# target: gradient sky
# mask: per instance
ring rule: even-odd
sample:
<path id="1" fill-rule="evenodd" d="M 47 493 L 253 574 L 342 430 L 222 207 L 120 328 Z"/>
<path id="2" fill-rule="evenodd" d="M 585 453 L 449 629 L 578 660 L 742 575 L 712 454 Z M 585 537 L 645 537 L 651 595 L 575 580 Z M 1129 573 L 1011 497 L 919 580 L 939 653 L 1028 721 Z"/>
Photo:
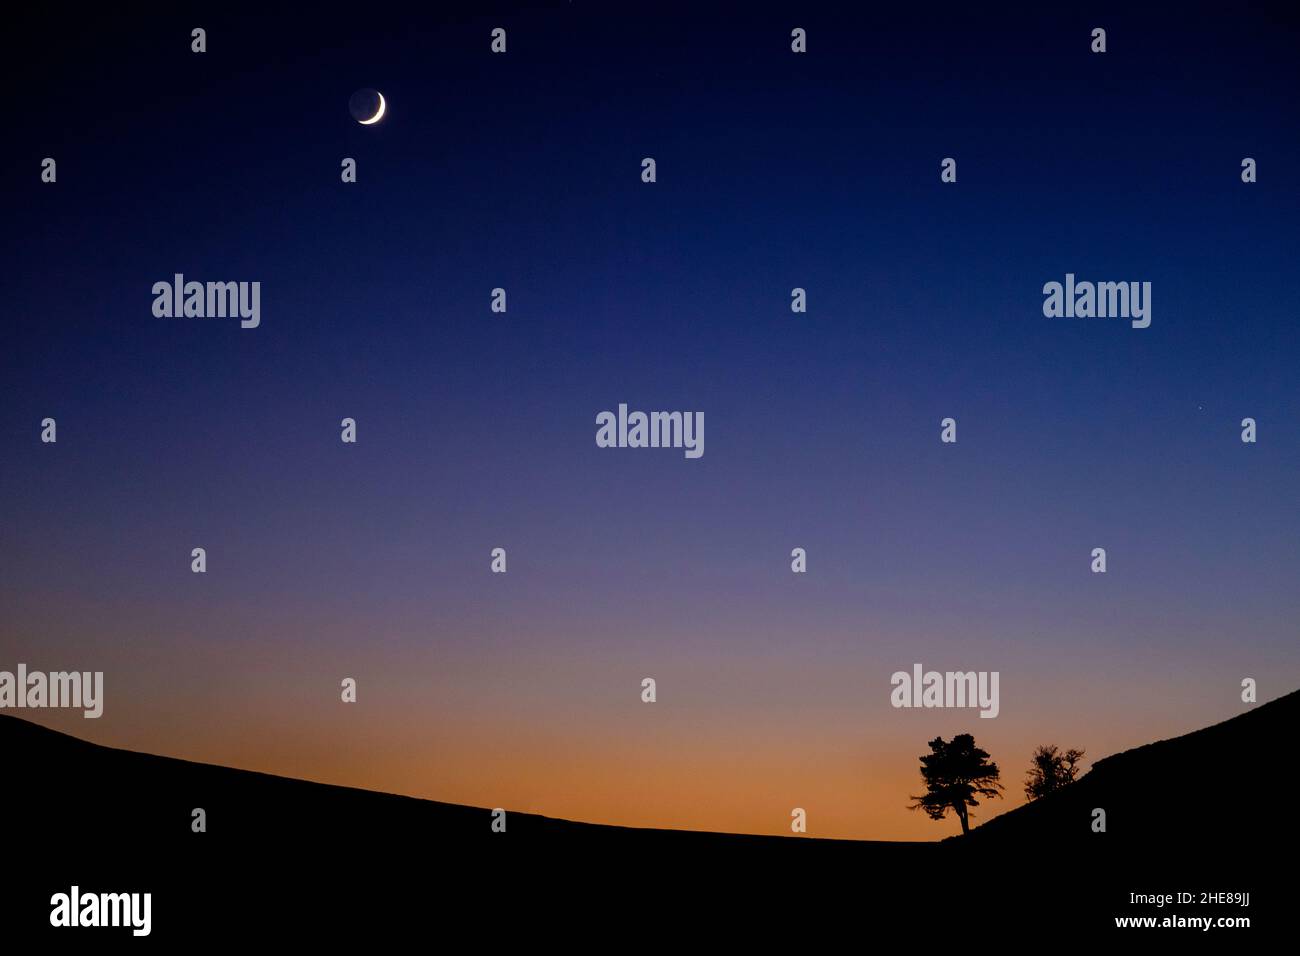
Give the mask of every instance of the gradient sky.
<path id="1" fill-rule="evenodd" d="M 4 315 L 0 378 L 0 668 L 104 670 L 108 700 L 98 722 L 50 711 L 22 715 L 105 744 L 374 789 L 621 824 L 788 834 L 791 807 L 807 808 L 810 836 L 935 840 L 958 830 L 905 809 L 928 738 L 970 731 L 1001 765 L 1011 808 L 1035 744 L 1085 747 L 1091 759 L 1239 714 L 1239 680 L 1255 676 L 1264 701 L 1300 687 L 1300 342 L 1296 339 L 1298 22 L 1263 10 L 942 12 L 655 5 L 632 16 L 580 2 L 518 12 L 226 17 L 169 13 L 133 23 L 81 14 L 15 28 L 6 62 L 29 75 L 4 154 Z M 889 675 L 918 661 L 935 670 L 1000 670 L 1001 715 L 891 709 Z M 595 414 L 618 404 L 705 412 L 706 454 L 596 448 Z M 153 317 L 151 286 L 178 271 L 193 279 L 261 281 L 263 323 Z M 1069 271 L 1083 279 L 1151 281 L 1153 323 L 1043 317 L 1041 287 Z M 383 91 L 389 115 L 373 128 L 350 119 L 347 97 L 360 86 Z M 493 26 L 510 31 L 506 56 L 487 52 Z M 808 29 L 809 54 L 789 53 L 791 27 Z M 1109 53 L 1088 53 L 1092 27 L 1108 28 Z M 207 27 L 209 53 L 189 53 L 191 27 Z M 488 573 L 490 549 L 508 549 L 508 574 Z M 958 419 L 958 444 L 939 444 L 942 417 Z M 42 157 L 58 159 L 58 184 L 38 182 Z M 338 701 L 343 676 L 359 680 L 358 704 Z M 358 159 L 359 183 L 339 183 L 342 157 Z M 338 441 L 343 416 L 358 420 L 358 445 Z M 1240 183 L 1243 156 L 1259 160 L 1259 183 Z M 789 312 L 793 286 L 808 289 L 808 314 Z M 43 417 L 58 419 L 58 445 L 39 442 Z M 641 677 L 657 678 L 659 702 L 640 703 Z M 488 311 L 494 286 L 508 289 L 508 314 Z M 958 184 L 938 182 L 945 156 L 958 159 Z M 808 549 L 809 573 L 789 572 L 794 546 Z M 1238 440 L 1244 416 L 1259 421 L 1258 444 Z M 642 157 L 657 158 L 658 183 L 640 183 Z M 1108 574 L 1088 572 L 1096 546 L 1108 549 Z M 191 574 L 189 549 L 202 546 L 209 572 Z"/>

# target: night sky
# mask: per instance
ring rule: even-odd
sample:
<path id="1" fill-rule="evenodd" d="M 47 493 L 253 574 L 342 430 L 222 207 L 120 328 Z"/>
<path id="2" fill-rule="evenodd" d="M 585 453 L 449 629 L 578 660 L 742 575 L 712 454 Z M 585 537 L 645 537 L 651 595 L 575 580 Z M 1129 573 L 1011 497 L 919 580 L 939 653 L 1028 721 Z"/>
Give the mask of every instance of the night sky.
<path id="1" fill-rule="evenodd" d="M 0 428 L 0 666 L 105 671 L 104 717 L 31 710 L 22 715 L 101 743 L 348 785 L 598 822 L 788 834 L 791 807 L 807 808 L 809 836 L 931 840 L 957 831 L 906 809 L 927 739 L 969 731 L 1002 767 L 1008 797 L 975 818 L 1015 806 L 1034 745 L 1086 748 L 1090 760 L 1240 714 L 1240 680 L 1257 678 L 1262 702 L 1300 687 L 1300 342 L 1296 314 L 1299 19 L 1239 5 L 1134 13 L 1125 7 L 899 14 L 872 8 L 570 4 L 473 14 L 438 5 L 412 12 L 161 13 L 129 24 L 108 13 L 15 22 L 6 69 L 27 78 L 6 117 Z M 889 674 L 912 667 L 1001 672 L 1001 714 L 891 709 Z M 595 447 L 596 414 L 629 407 L 706 413 L 705 454 Z M 1152 322 L 1043 317 L 1043 283 L 1078 279 L 1152 282 Z M 261 323 L 153 316 L 153 282 L 261 281 Z M 348 96 L 363 86 L 383 92 L 388 114 L 369 128 L 348 115 Z M 492 548 L 508 550 L 508 574 L 489 572 Z M 790 52 L 791 28 L 808 30 L 808 54 Z M 790 573 L 793 547 L 808 550 L 808 574 Z M 1089 572 L 1092 548 L 1107 548 L 1107 574 Z M 207 574 L 190 573 L 191 548 L 207 549 Z M 509 31 L 505 56 L 488 50 L 495 26 Z M 339 182 L 342 158 L 357 159 L 358 183 Z M 791 313 L 791 288 L 807 289 L 808 313 Z M 357 419 L 358 443 L 339 441 L 342 418 Z M 958 160 L 958 182 L 940 183 L 942 158 Z M 208 53 L 189 51 L 194 26 L 207 29 Z M 492 288 L 507 289 L 508 312 L 489 311 Z M 958 420 L 957 444 L 938 440 L 946 416 Z M 1258 183 L 1241 182 L 1242 158 L 1258 160 Z M 1258 443 L 1240 441 L 1242 418 L 1257 419 Z M 356 705 L 338 699 L 346 676 L 358 680 Z M 58 443 L 40 442 L 44 417 L 57 419 Z M 1108 30 L 1106 54 L 1088 50 L 1096 26 Z M 39 181 L 45 156 L 57 159 L 57 183 Z M 639 699 L 645 676 L 659 684 L 654 706 Z M 657 160 L 657 183 L 641 182 L 642 158 Z"/>

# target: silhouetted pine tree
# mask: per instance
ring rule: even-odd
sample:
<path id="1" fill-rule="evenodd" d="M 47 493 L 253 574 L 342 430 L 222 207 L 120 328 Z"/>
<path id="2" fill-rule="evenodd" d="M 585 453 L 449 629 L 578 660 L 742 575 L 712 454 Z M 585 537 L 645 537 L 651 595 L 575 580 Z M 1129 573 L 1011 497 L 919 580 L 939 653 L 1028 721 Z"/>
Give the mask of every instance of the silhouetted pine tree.
<path id="1" fill-rule="evenodd" d="M 963 835 L 969 832 L 967 807 L 979 806 L 976 796 L 987 798 L 1001 797 L 1000 772 L 996 764 L 988 761 L 989 753 L 975 746 L 972 734 L 958 734 L 949 743 L 938 737 L 928 743 L 932 753 L 921 757 L 921 774 L 927 789 L 926 795 L 910 797 L 915 801 L 908 809 L 923 809 L 933 820 L 941 820 L 951 808 L 960 819 Z"/>

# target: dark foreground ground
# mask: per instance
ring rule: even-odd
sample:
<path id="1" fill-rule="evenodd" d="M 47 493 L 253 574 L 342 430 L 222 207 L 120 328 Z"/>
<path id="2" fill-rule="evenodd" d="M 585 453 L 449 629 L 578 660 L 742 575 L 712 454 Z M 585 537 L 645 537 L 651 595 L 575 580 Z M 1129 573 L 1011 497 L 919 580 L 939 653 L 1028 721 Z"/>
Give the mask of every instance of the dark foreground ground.
<path id="1" fill-rule="evenodd" d="M 693 948 L 708 939 L 757 942 L 843 940 L 836 948 L 899 935 L 922 948 L 939 938 L 1028 949 L 1036 933 L 1131 935 L 1137 940 L 1216 940 L 1216 949 L 1290 933 L 1297 844 L 1291 819 L 1295 776 L 1289 747 L 1300 721 L 1300 693 L 1294 693 L 1209 728 L 1106 758 L 1070 789 L 979 826 L 968 838 L 927 844 L 854 842 L 630 829 L 580 824 L 511 812 L 505 833 L 492 833 L 490 811 L 311 783 L 99 747 L 10 716 L 0 716 L 0 847 L 0 933 L 4 949 L 36 933 L 72 946 L 187 946 L 196 942 L 341 940 L 400 935 L 457 948 L 581 940 L 610 949 L 643 945 Z M 50 928 L 51 895 L 75 885 L 85 892 L 152 892 L 152 933 L 141 940 L 125 929 Z M 1249 917 L 1250 928 L 1116 928 L 1115 917 Z M 1203 901 L 1203 893 L 1250 893 L 1247 907 Z M 1160 907 L 1132 902 L 1131 894 L 1192 896 Z M 191 833 L 192 808 L 207 810 L 208 832 Z M 1107 833 L 1093 833 L 1094 807 L 1106 809 Z"/>

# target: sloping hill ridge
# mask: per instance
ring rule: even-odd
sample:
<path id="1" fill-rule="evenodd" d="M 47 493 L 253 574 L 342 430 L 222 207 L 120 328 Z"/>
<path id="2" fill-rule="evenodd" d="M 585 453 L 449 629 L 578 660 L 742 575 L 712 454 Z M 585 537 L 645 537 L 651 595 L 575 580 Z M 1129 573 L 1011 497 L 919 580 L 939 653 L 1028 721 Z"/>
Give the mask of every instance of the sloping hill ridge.
<path id="1" fill-rule="evenodd" d="M 1098 760 L 1087 774 L 1064 790 L 1001 815 L 972 830 L 971 843 L 991 841 L 1092 840 L 1104 836 L 1093 832 L 1093 810 L 1105 810 L 1106 835 L 1129 847 L 1177 846 L 1191 840 L 1200 846 L 1237 844 L 1285 829 L 1281 820 L 1270 813 L 1266 795 L 1277 792 L 1281 780 L 1294 778 L 1293 759 L 1283 748 L 1300 726 L 1300 691 L 1296 691 L 1215 725 L 1174 738 L 1154 742 Z"/>
<path id="2" fill-rule="evenodd" d="M 413 827 L 438 830 L 441 842 L 492 838 L 490 810 L 306 781 L 99 746 L 9 715 L 0 715 L 0 749 L 7 769 L 19 769 L 22 785 L 6 787 L 7 810 L 26 821 L 25 834 L 58 831 L 72 815 L 92 829 L 81 836 L 102 842 L 171 843 L 178 831 L 189 835 L 192 808 L 204 807 L 211 832 L 272 844 L 319 838 L 321 832 L 356 840 L 386 840 Z M 1212 726 L 1103 758 L 1072 786 L 1045 799 L 1008 811 L 974 828 L 969 838 L 949 837 L 944 843 L 1092 838 L 1094 809 L 1106 811 L 1106 832 L 1125 842 L 1204 840 L 1223 832 L 1229 840 L 1274 822 L 1260 807 L 1260 796 L 1272 792 L 1289 768 L 1281 747 L 1300 724 L 1300 690 Z M 788 848 L 794 843 L 851 848 L 924 848 L 933 844 L 802 839 L 619 827 L 566 821 L 510 811 L 506 830 L 514 835 L 603 842 L 632 840 L 703 841 Z"/>
<path id="3" fill-rule="evenodd" d="M 929 927 L 939 922 L 1053 931 L 1067 914 L 1077 932 L 1114 930 L 1113 916 L 1132 911 L 1133 892 L 1216 890 L 1252 892 L 1256 917 L 1269 902 L 1282 909 L 1286 893 L 1269 889 L 1270 857 L 1293 859 L 1297 842 L 1285 809 L 1294 776 L 1287 747 L 1300 718 L 1300 691 L 1211 727 L 1107 757 L 1065 791 L 993 818 L 966 837 L 926 843 L 847 841 L 627 828 L 577 823 L 511 811 L 505 833 L 492 832 L 490 810 L 303 781 L 103 747 L 0 714 L 0 825 L 9 866 L 0 871 L 0 922 L 6 939 L 49 933 L 50 894 L 81 888 L 153 893 L 155 936 L 177 941 L 244 940 L 254 926 L 269 938 L 315 938 L 363 929 L 450 926 L 471 930 L 478 941 L 516 944 L 533 940 L 525 913 L 567 926 L 707 924 L 750 937 L 797 925 L 860 932 L 863 926 Z M 207 833 L 193 833 L 190 812 L 200 806 L 207 812 Z M 1106 810 L 1106 833 L 1092 830 L 1093 808 Z"/>
<path id="4" fill-rule="evenodd" d="M 65 828 L 69 819 L 81 820 L 82 838 L 91 842 L 168 845 L 191 834 L 191 811 L 201 806 L 208 816 L 208 834 L 268 846 L 318 842 L 324 834 L 359 845 L 397 840 L 416 830 L 436 834 L 441 845 L 463 841 L 500 842 L 487 809 L 278 776 L 96 745 L 15 717 L 0 715 L 0 750 L 7 768 L 19 768 L 22 784 L 6 793 L 6 811 L 25 820 L 24 834 L 43 840 Z M 505 819 L 510 836 L 589 842 L 722 840 L 732 845 L 769 844 L 778 852 L 803 841 L 773 837 L 625 827 L 582 823 L 511 811 Z M 819 840 L 822 847 L 926 847 L 934 844 Z"/>

